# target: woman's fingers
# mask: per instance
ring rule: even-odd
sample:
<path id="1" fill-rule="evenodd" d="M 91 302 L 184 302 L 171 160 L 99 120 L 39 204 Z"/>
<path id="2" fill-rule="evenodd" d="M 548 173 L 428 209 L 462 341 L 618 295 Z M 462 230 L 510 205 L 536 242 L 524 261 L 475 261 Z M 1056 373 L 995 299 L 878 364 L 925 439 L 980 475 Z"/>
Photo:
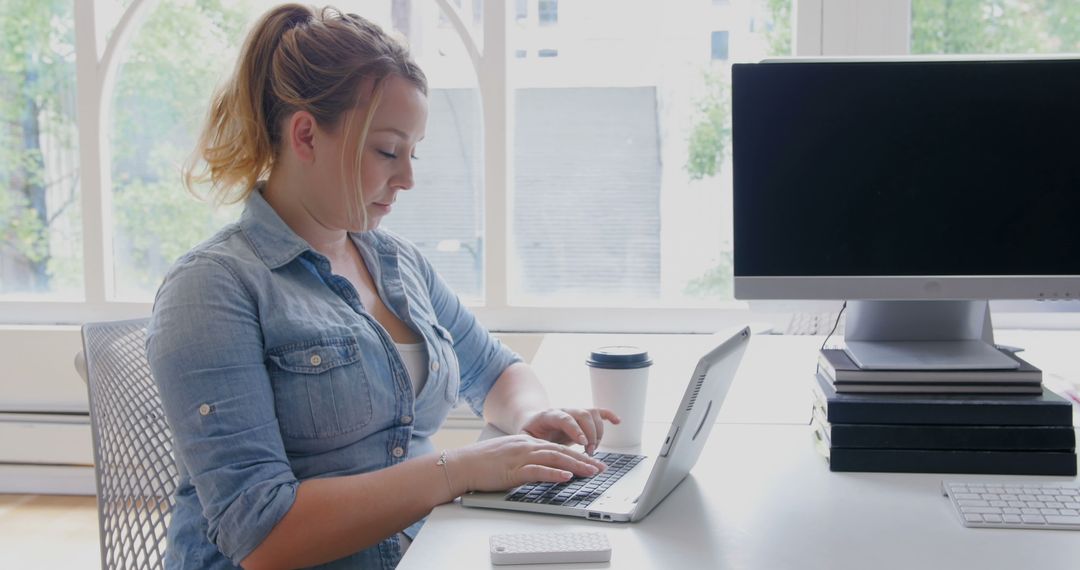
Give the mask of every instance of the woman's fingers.
<path id="1" fill-rule="evenodd" d="M 596 438 L 591 450 L 587 449 L 586 451 L 591 455 L 595 452 L 596 446 L 598 446 L 602 440 L 605 429 L 603 420 L 601 415 L 600 410 L 593 408 L 588 411 L 593 424 L 595 427 Z"/>
<path id="2" fill-rule="evenodd" d="M 567 410 L 574 418 L 579 427 L 584 434 L 586 439 L 584 445 L 586 454 L 592 455 L 599 443 L 600 437 L 597 428 L 596 420 L 590 410 L 575 409 L 577 410 Z"/>
<path id="3" fill-rule="evenodd" d="M 609 421 L 614 424 L 621 424 L 621 419 L 615 413 L 608 409 L 604 408 L 599 408 L 595 409 L 599 414 L 601 418 Z"/>
<path id="4" fill-rule="evenodd" d="M 566 410 L 559 410 L 556 419 L 559 429 L 568 436 L 570 441 L 586 446 L 588 445 L 590 440 L 587 433 L 580 424 L 579 419 Z"/>
<path id="5" fill-rule="evenodd" d="M 586 457 L 580 458 L 572 456 L 571 454 L 549 449 L 538 450 L 530 456 L 530 463 L 557 468 L 568 471 L 579 477 L 590 477 L 600 472 L 600 467 L 594 464 L 592 459 Z"/>
<path id="6" fill-rule="evenodd" d="M 569 471 L 541 465 L 533 464 L 521 466 L 519 470 L 520 480 L 515 484 L 521 484 L 529 482 L 554 482 L 559 483 L 567 481 L 572 478 L 573 474 Z"/>
<path id="7" fill-rule="evenodd" d="M 554 452 L 558 454 L 568 456 L 575 460 L 592 466 L 597 468 L 598 472 L 602 472 L 607 467 L 604 463 L 584 453 L 563 445 L 549 442 L 545 442 L 537 448 L 546 451 Z"/>

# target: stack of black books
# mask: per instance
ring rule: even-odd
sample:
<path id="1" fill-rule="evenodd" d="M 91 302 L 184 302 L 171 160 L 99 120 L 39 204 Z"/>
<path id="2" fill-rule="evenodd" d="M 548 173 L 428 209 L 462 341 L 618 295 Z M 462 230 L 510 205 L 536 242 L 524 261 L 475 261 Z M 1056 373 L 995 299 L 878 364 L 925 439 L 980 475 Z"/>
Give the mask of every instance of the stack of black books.
<path id="1" fill-rule="evenodd" d="M 1072 404 L 1041 385 L 1041 371 L 1013 354 L 1008 354 L 1021 363 L 1018 370 L 905 371 L 861 370 L 839 349 L 823 349 L 815 384 L 814 427 L 820 450 L 828 458 L 831 471 L 858 471 L 1076 476 L 1077 470 Z"/>

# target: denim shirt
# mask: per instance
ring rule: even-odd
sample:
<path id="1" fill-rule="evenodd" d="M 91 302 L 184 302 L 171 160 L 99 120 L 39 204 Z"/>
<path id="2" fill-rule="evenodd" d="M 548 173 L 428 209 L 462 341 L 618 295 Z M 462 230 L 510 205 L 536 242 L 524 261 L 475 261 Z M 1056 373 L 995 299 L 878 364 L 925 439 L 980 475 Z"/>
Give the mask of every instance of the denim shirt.
<path id="1" fill-rule="evenodd" d="M 479 416 L 487 393 L 503 371 L 520 358 L 491 336 L 448 288 L 413 244 L 385 230 L 351 234 L 386 306 L 424 341 L 429 360 L 427 383 L 416 397 L 400 356 L 387 332 L 364 308 L 354 287 L 343 277 L 332 274 L 328 259 L 314 250 L 282 221 L 257 190 L 253 192 L 240 219 L 182 257 L 170 270 L 157 294 L 146 347 L 174 437 L 180 478 L 167 538 L 166 568 L 233 568 L 257 547 L 293 504 L 300 480 L 373 472 L 434 451 L 430 440 L 460 396 Z M 328 568 L 393 568 L 402 556 L 398 539 L 394 535 L 379 544 L 324 566 Z M 419 529 L 420 521 L 404 531 L 411 539 Z"/>

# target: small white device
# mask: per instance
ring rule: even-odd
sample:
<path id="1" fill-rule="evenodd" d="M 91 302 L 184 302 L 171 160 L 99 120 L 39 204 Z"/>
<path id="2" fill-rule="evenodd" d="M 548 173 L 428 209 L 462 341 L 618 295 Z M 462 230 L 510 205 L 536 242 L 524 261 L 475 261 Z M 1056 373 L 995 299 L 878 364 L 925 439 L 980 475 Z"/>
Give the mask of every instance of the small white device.
<path id="1" fill-rule="evenodd" d="M 534 533 L 500 534 L 492 535 L 489 540 L 492 563 L 496 565 L 560 563 L 606 562 L 611 559 L 611 546 L 605 533 L 599 532 L 538 532 Z"/>
<path id="2" fill-rule="evenodd" d="M 1080 484 L 1072 483 L 1026 482 L 1007 481 L 989 482 L 943 481 L 943 493 L 948 496 L 965 527 L 1073 530 L 1080 530 Z"/>

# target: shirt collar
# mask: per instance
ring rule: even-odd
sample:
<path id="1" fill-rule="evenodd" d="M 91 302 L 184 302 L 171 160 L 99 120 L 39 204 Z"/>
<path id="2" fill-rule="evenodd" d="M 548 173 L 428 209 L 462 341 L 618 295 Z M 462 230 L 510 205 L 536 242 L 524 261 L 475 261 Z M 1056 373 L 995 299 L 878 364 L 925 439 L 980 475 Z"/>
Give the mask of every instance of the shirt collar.
<path id="1" fill-rule="evenodd" d="M 241 229 L 247 237 L 255 252 L 270 269 L 276 269 L 288 263 L 306 251 L 313 251 L 310 245 L 292 230 L 262 196 L 263 183 L 261 181 L 247 199 L 239 223 Z"/>

